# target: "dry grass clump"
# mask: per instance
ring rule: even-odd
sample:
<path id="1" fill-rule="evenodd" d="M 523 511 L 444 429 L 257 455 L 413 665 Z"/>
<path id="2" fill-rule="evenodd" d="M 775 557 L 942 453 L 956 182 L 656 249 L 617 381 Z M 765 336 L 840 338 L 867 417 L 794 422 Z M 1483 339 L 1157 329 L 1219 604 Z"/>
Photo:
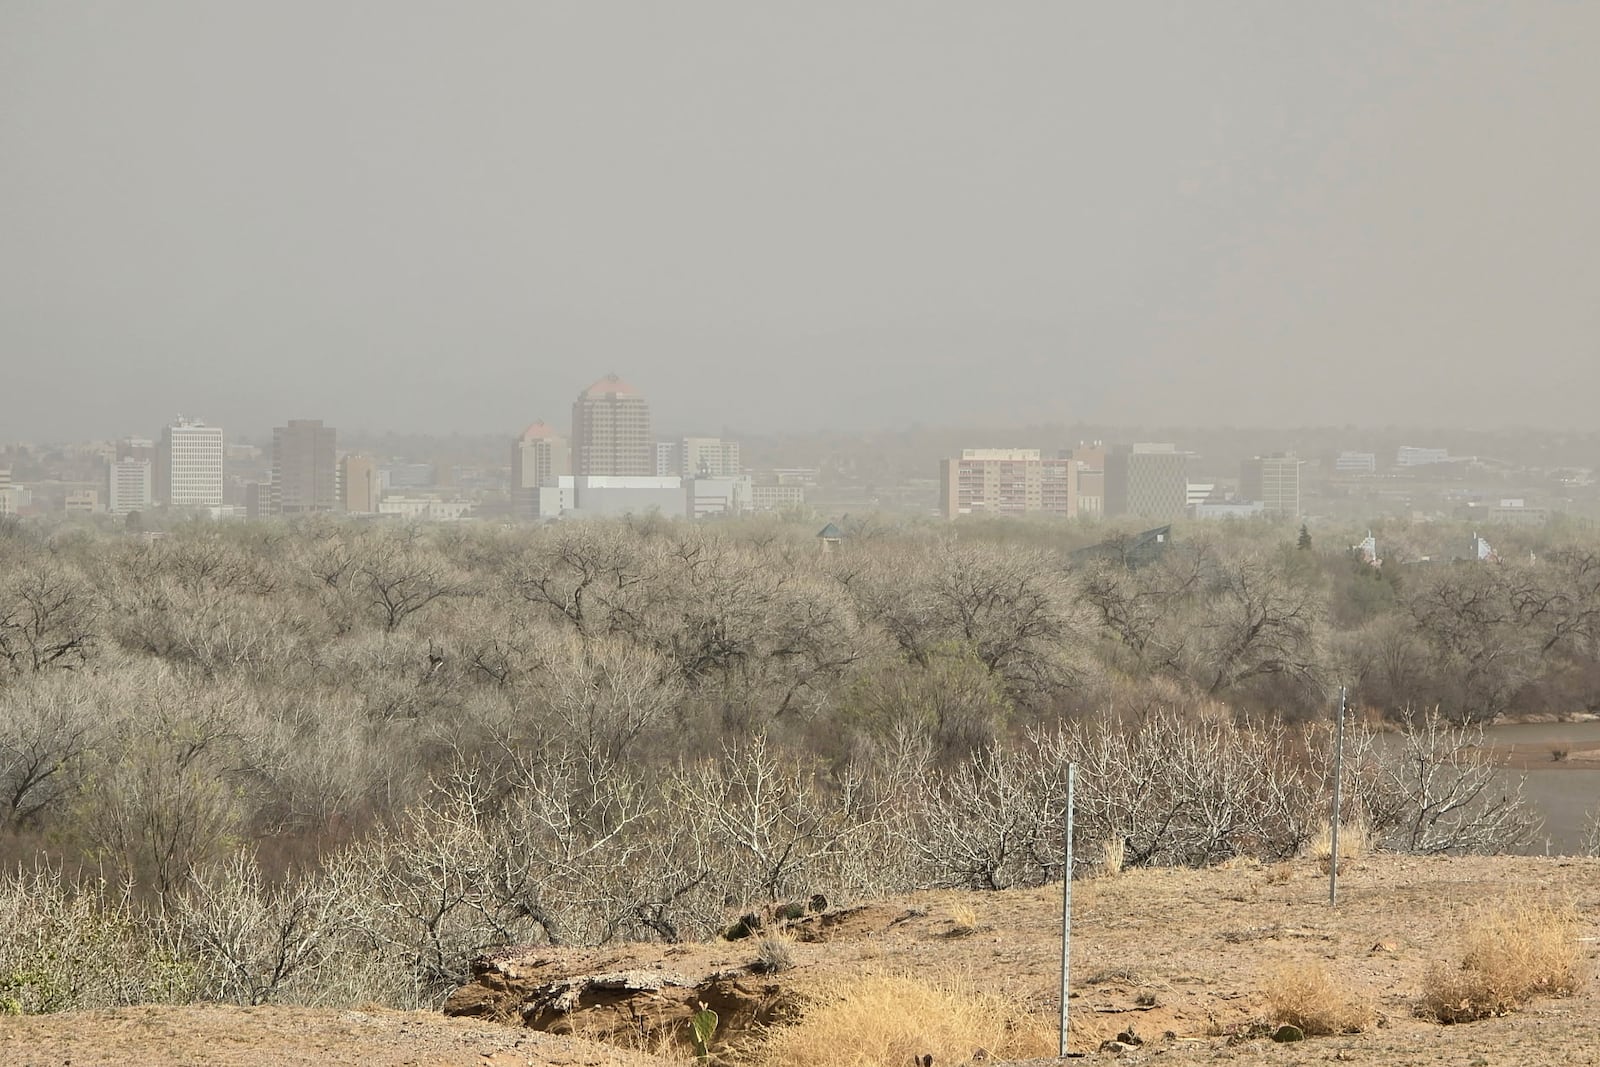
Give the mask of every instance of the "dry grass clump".
<path id="1" fill-rule="evenodd" d="M 1358 819 L 1339 823 L 1339 856 L 1342 861 L 1360 858 L 1372 851 L 1372 840 L 1364 821 Z M 1308 842 L 1305 848 L 1307 856 L 1322 863 L 1325 869 L 1332 856 L 1332 830 L 1330 821 L 1324 820 L 1319 825 L 1317 832 Z"/>
<path id="2" fill-rule="evenodd" d="M 1113 835 L 1102 842 L 1100 862 L 1097 866 L 1097 875 L 1103 877 L 1114 877 L 1123 871 L 1126 860 L 1127 844 L 1125 836 Z"/>
<path id="3" fill-rule="evenodd" d="M 967 936 L 979 930 L 976 910 L 970 902 L 964 900 L 950 905 L 949 912 L 951 926 L 946 936 L 957 937 Z"/>
<path id="4" fill-rule="evenodd" d="M 1434 965 L 1425 976 L 1421 1013 L 1444 1023 L 1465 1022 L 1512 1012 L 1536 996 L 1566 996 L 1578 991 L 1585 979 L 1583 957 L 1577 937 L 1579 917 L 1571 904 L 1518 896 L 1483 907 L 1466 924 L 1462 937 L 1462 957 L 1458 966 Z"/>
<path id="5" fill-rule="evenodd" d="M 1054 1055 L 1056 1032 L 1047 1022 L 1029 1014 L 1021 1005 L 991 993 L 976 991 L 955 981 L 937 981 L 911 975 L 886 974 L 841 980 L 803 994 L 801 1018 L 795 1024 L 771 1028 L 752 1051 L 751 1062 L 762 1067 L 855 1067 L 862 1064 L 903 1064 L 930 1053 L 937 1064 L 969 1062 L 980 1048 L 993 1060 L 1021 1059 Z"/>
<path id="6" fill-rule="evenodd" d="M 1275 972 L 1267 997 L 1273 1025 L 1287 1024 L 1299 1028 L 1305 1036 L 1326 1036 L 1364 1032 L 1374 1025 L 1376 1014 L 1373 1004 L 1366 996 L 1340 987 L 1319 964 L 1312 963 L 1289 964 Z"/>

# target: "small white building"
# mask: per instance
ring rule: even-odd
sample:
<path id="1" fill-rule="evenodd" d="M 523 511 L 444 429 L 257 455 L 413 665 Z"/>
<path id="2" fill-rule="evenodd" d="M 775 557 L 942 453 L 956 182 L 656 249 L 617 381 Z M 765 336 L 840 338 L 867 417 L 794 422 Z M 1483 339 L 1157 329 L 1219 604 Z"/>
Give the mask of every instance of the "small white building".
<path id="1" fill-rule="evenodd" d="M 1376 456 L 1373 452 L 1341 451 L 1335 460 L 1334 471 L 1339 474 L 1360 475 L 1370 475 L 1376 473 Z"/>
<path id="2" fill-rule="evenodd" d="M 535 495 L 534 516 L 541 520 L 558 518 L 577 509 L 575 479 L 572 475 L 560 475 L 553 478 L 554 484 L 541 486 L 532 491 Z"/>
<path id="3" fill-rule="evenodd" d="M 467 500 L 391 494 L 385 496 L 379 501 L 378 514 L 388 516 L 394 516 L 406 521 L 453 522 L 465 519 L 472 509 L 472 502 Z"/>
<path id="4" fill-rule="evenodd" d="M 1197 519 L 1217 520 L 1222 519 L 1247 519 L 1259 517 L 1265 514 L 1265 506 L 1262 501 L 1239 503 L 1203 503 L 1195 505 L 1192 509 L 1193 517 Z"/>
<path id="5" fill-rule="evenodd" d="M 1405 468 L 1445 463 L 1451 461 L 1448 449 L 1440 448 L 1409 446 L 1402 446 L 1397 450 L 1396 467 Z"/>

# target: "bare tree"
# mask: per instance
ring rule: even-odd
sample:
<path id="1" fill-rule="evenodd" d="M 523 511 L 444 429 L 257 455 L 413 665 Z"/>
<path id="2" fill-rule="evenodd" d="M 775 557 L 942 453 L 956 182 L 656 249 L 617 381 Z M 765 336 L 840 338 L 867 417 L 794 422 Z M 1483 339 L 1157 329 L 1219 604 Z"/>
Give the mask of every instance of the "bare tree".
<path id="1" fill-rule="evenodd" d="M 37 828 L 44 814 L 62 804 L 77 785 L 77 775 L 84 757 L 94 749 L 102 729 L 103 713 L 100 703 L 108 694 L 109 687 L 74 677 L 0 689 L 0 829 Z"/>
<path id="2" fill-rule="evenodd" d="M 71 669 L 87 663 L 97 641 L 100 606 L 90 585 L 81 577 L 54 560 L 38 559 L 24 563 L 0 579 L 0 661 L 14 673 L 29 673 L 52 669 Z"/>
<path id="3" fill-rule="evenodd" d="M 364 545 L 353 579 L 358 596 L 373 611 L 385 630 L 392 632 L 409 618 L 441 598 L 460 596 L 466 593 L 466 586 L 445 559 L 409 537 L 381 537 Z"/>
<path id="4" fill-rule="evenodd" d="M 644 732 L 663 719 L 677 703 L 682 684 L 668 674 L 664 661 L 647 649 L 609 637 L 586 640 L 568 632 L 554 635 L 542 651 L 540 679 L 537 690 L 560 725 L 560 735 L 570 741 L 599 773 L 617 766 Z"/>
<path id="5" fill-rule="evenodd" d="M 1453 717 L 1466 721 L 1487 721 L 1509 708 L 1518 690 L 1529 681 L 1537 665 L 1540 640 L 1514 603 L 1514 589 L 1522 585 L 1514 569 L 1495 565 L 1475 565 L 1436 569 L 1417 582 L 1406 600 L 1417 630 L 1433 651 L 1437 690 L 1420 696 L 1442 705 Z"/>
<path id="6" fill-rule="evenodd" d="M 1205 612 L 1202 623 L 1203 639 L 1198 666 L 1208 694 L 1222 694 L 1252 679 L 1269 675 L 1282 675 L 1313 682 L 1319 669 L 1316 623 L 1324 611 L 1316 595 L 1295 580 L 1281 564 L 1255 555 L 1223 561 L 1213 569 L 1206 584 Z"/>

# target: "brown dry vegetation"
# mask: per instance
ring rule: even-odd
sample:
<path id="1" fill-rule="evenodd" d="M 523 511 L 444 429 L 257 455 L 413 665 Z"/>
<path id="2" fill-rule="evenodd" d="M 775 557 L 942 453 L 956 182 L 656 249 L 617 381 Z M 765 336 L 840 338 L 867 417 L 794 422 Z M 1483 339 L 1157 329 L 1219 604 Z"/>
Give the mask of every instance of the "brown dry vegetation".
<path id="1" fill-rule="evenodd" d="M 958 977 L 942 978 L 921 973 L 868 974 L 836 979 L 831 985 L 808 988 L 797 997 L 794 1007 L 800 1017 L 793 1023 L 773 1026 L 751 1043 L 748 1062 L 763 1067 L 850 1067 L 861 1064 L 903 1064 L 920 1055 L 933 1055 L 935 1063 L 961 1063 L 981 1048 L 991 1059 L 1018 1059 L 1052 1054 L 1056 1047 L 1056 1030 L 1041 1016 L 1026 1011 L 1014 1000 L 987 992 Z"/>
<path id="2" fill-rule="evenodd" d="M 1568 902 L 1559 902 L 1527 894 L 1482 905 L 1469 919 L 1460 937 L 1460 962 L 1439 962 L 1431 967 L 1425 979 L 1421 1011 L 1444 1023 L 1466 1022 L 1516 1011 L 1534 997 L 1572 995 L 1588 981 L 1587 964 L 1578 933 L 1582 927 L 1577 910 Z"/>
<path id="3" fill-rule="evenodd" d="M 1372 1027 L 1377 1019 L 1374 1007 L 1363 991 L 1352 990 L 1336 981 L 1320 963 L 1304 962 L 1282 966 L 1270 976 L 1267 989 L 1267 1020 L 1272 1024 L 1285 1024 L 1297 1028 L 1307 1037 L 1360 1033 Z"/>

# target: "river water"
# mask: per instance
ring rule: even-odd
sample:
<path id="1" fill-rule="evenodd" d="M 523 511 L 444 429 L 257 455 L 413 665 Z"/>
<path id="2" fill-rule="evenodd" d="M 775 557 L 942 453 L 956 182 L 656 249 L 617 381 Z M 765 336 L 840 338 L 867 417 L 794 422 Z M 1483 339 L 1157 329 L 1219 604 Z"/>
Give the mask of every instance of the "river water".
<path id="1" fill-rule="evenodd" d="M 1509 770 L 1502 772 L 1510 781 L 1525 776 L 1524 794 L 1545 821 L 1535 840 L 1522 851 L 1537 854 L 1575 854 L 1582 850 L 1585 833 L 1595 812 L 1600 809 L 1600 765 L 1560 766 L 1549 756 L 1554 749 L 1600 744 L 1600 721 L 1591 722 L 1518 724 L 1492 727 L 1485 730 L 1485 742 L 1501 749 L 1515 745 L 1518 752 L 1528 752 L 1533 758 L 1529 771 Z M 1549 760 L 1548 769 L 1540 767 L 1544 760 Z"/>

